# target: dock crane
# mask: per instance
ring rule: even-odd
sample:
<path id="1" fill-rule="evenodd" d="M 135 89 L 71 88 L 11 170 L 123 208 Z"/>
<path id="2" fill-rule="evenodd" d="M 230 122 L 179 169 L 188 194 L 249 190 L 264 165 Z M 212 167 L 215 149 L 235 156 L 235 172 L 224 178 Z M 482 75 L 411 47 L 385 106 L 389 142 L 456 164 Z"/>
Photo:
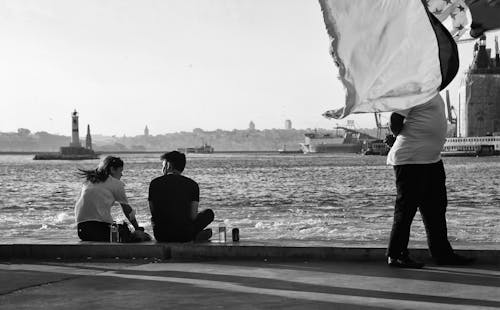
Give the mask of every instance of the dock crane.
<path id="1" fill-rule="evenodd" d="M 449 90 L 446 90 L 446 100 L 447 112 L 447 116 L 448 120 L 452 126 L 454 126 L 453 131 L 454 129 L 453 136 L 456 137 L 457 135 L 457 118 L 454 107 L 450 104 Z"/>
<path id="2" fill-rule="evenodd" d="M 382 125 L 381 116 L 380 112 L 375 112 L 374 115 L 377 128 L 377 139 L 382 139 L 382 132 L 385 131 L 386 135 L 389 131 L 389 124 Z"/>

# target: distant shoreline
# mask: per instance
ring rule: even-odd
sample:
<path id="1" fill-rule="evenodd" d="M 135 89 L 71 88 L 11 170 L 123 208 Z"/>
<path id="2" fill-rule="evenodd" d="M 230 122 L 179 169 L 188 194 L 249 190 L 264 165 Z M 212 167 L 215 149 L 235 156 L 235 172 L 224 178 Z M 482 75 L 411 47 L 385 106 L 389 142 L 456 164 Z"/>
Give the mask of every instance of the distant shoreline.
<path id="1" fill-rule="evenodd" d="M 213 154 L 279 154 L 279 151 L 275 150 L 271 150 L 265 151 L 267 150 L 257 151 L 247 151 L 243 150 L 241 151 L 214 151 Z M 160 151 L 162 150 L 157 151 L 96 151 L 96 153 L 101 154 L 160 154 L 165 152 L 169 150 Z M 57 152 L 35 151 L 0 151 L 0 155 L 34 155 L 38 153 L 59 153 Z M 203 153 L 188 153 L 191 154 L 205 154 Z M 299 152 L 295 154 L 300 154 Z"/>

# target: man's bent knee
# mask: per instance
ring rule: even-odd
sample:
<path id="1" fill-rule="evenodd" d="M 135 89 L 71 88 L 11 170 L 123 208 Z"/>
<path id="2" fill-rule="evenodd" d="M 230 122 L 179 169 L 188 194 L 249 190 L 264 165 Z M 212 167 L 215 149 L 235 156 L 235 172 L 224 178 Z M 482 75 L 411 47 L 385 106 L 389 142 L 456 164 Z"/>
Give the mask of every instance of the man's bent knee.
<path id="1" fill-rule="evenodd" d="M 212 209 L 207 209 L 203 211 L 202 210 L 203 215 L 211 222 L 214 220 L 215 216 L 215 215 Z"/>

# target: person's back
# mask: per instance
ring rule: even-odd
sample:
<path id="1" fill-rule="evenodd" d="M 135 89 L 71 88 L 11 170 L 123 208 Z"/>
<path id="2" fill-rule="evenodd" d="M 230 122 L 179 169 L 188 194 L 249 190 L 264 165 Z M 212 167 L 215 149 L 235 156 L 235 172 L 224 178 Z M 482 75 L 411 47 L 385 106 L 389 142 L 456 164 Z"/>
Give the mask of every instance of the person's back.
<path id="1" fill-rule="evenodd" d="M 395 142 L 392 146 L 387 158 L 387 164 L 392 165 L 417 164 L 426 164 L 438 162 L 441 159 L 440 154 L 446 139 L 447 126 L 443 100 L 439 94 L 425 103 L 407 110 L 395 112 L 405 117 L 404 125 Z"/>
<path id="2" fill-rule="evenodd" d="M 151 219 L 154 235 L 157 241 L 164 242 L 185 242 L 195 240 L 201 241 L 208 240 L 211 236 L 211 230 L 206 228 L 214 219 L 214 214 L 212 210 L 208 209 L 198 212 L 199 200 L 199 187 L 197 183 L 191 179 L 181 175 L 186 165 L 186 159 L 185 155 L 177 151 L 173 151 L 161 155 L 163 176 L 156 178 L 150 183 L 148 200 L 152 217 Z"/>
<path id="3" fill-rule="evenodd" d="M 149 235 L 144 233 L 144 228 L 140 227 L 135 217 L 135 212 L 129 204 L 125 191 L 125 184 L 120 180 L 123 174 L 124 163 L 120 158 L 112 156 L 106 156 L 100 162 L 97 169 L 85 170 L 79 168 L 79 175 L 85 178 L 81 193 L 75 205 L 75 218 L 77 226 L 77 231 L 79 238 L 83 241 L 110 241 L 110 226 L 113 222 L 113 218 L 111 214 L 111 209 L 116 201 L 121 205 L 124 214 L 135 229 L 133 233 L 134 237 L 134 241 L 144 241 L 148 240 Z"/>
<path id="4" fill-rule="evenodd" d="M 86 221 L 102 221 L 110 224 L 114 221 L 111 215 L 111 207 L 115 201 L 126 204 L 128 203 L 126 196 L 123 182 L 111 176 L 110 176 L 103 182 L 94 183 L 87 181 L 83 186 L 80 197 L 75 204 L 75 215 L 77 223 L 80 223 Z"/>
<path id="5" fill-rule="evenodd" d="M 155 238 L 159 241 L 187 241 L 191 240 L 194 233 L 194 226 L 191 217 L 191 201 L 199 201 L 199 188 L 197 183 L 190 178 L 177 174 L 167 174 L 154 179 L 151 183 L 149 191 L 149 200 L 153 203 L 155 207 L 152 211 L 152 217 L 151 219 Z"/>

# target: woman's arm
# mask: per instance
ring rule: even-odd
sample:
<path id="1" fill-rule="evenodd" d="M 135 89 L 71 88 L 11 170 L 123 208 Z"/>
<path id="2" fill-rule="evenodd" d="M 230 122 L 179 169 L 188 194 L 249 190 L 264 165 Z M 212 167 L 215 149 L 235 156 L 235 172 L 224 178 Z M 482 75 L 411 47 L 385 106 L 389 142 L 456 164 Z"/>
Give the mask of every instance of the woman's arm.
<path id="1" fill-rule="evenodd" d="M 120 204 L 122 208 L 122 210 L 124 214 L 133 226 L 135 230 L 140 229 L 140 228 L 137 221 L 135 217 L 135 212 L 131 206 L 123 203 L 124 204 Z"/>

